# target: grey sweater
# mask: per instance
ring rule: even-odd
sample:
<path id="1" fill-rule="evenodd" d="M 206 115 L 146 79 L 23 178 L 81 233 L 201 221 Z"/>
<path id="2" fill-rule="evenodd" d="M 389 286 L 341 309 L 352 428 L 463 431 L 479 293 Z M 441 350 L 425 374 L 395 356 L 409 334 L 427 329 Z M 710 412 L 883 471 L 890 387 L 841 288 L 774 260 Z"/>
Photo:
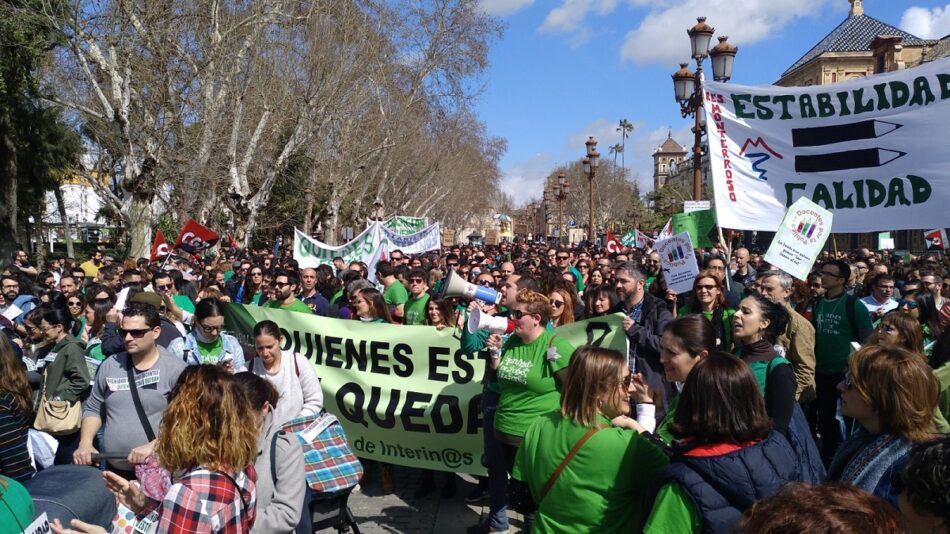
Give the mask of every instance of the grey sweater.
<path id="1" fill-rule="evenodd" d="M 299 521 L 302 513 L 310 513 L 303 510 L 305 493 L 309 490 L 306 483 L 303 453 L 300 445 L 295 436 L 287 433 L 273 437 L 278 429 L 269 425 L 261 435 L 258 443 L 259 453 L 254 465 L 257 476 L 257 515 L 250 534 L 275 534 L 292 533 Z M 277 483 L 275 487 L 271 466 L 271 444 L 276 444 L 276 467 Z"/>
<path id="2" fill-rule="evenodd" d="M 100 452 L 128 454 L 133 448 L 146 444 L 148 440 L 135 408 L 128 382 L 127 371 L 130 361 L 128 354 L 123 352 L 105 359 L 98 369 L 92 390 L 82 417 L 98 417 L 103 423 L 103 441 L 100 447 Z M 149 370 L 135 370 L 137 390 L 147 417 L 154 433 L 158 434 L 164 410 L 167 405 L 166 395 L 176 383 L 186 364 L 159 346 L 160 358 Z M 134 467 L 125 460 L 109 460 L 110 465 L 117 469 L 130 470 Z"/>

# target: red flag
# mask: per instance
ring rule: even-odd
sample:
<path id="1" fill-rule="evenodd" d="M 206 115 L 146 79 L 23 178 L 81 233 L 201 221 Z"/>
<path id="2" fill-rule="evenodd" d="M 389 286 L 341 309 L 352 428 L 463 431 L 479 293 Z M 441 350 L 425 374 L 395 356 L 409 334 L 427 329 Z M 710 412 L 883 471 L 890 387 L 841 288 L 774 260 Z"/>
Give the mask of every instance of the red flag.
<path id="1" fill-rule="evenodd" d="M 171 251 L 167 242 L 161 230 L 158 229 L 154 238 L 149 259 L 154 262 L 160 258 L 168 255 Z"/>
<path id="2" fill-rule="evenodd" d="M 945 229 L 941 228 L 936 229 L 925 232 L 924 236 L 928 244 L 928 248 L 938 248 L 946 250 L 948 248 L 947 233 Z"/>
<path id="3" fill-rule="evenodd" d="M 623 251 L 623 246 L 617 237 L 612 234 L 608 231 L 606 235 L 605 244 L 606 253 L 619 254 Z"/>
<path id="4" fill-rule="evenodd" d="M 175 244 L 175 248 L 180 248 L 190 253 L 199 252 L 213 247 L 219 240 L 220 236 L 192 219 L 188 219 L 183 228 Z"/>

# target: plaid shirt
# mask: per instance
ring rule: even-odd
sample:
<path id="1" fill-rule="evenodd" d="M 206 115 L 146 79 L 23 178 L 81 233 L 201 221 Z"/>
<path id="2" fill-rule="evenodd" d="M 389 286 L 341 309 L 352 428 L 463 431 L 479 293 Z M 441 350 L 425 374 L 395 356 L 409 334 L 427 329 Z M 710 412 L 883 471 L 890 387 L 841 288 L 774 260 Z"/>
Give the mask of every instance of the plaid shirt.
<path id="1" fill-rule="evenodd" d="M 150 499 L 148 505 L 138 516 L 147 522 L 157 522 L 157 531 L 164 533 L 214 533 L 241 534 L 249 532 L 256 516 L 256 474 L 252 464 L 232 477 L 221 472 L 213 472 L 203 468 L 190 471 L 171 486 L 161 502 Z"/>

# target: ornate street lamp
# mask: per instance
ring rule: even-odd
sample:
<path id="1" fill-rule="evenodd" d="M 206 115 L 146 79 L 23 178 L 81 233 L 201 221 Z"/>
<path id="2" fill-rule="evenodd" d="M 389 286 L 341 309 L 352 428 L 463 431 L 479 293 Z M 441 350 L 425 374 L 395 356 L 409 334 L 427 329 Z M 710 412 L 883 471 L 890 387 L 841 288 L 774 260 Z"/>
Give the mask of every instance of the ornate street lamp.
<path id="1" fill-rule="evenodd" d="M 567 197 L 570 192 L 570 185 L 564 172 L 560 172 L 557 176 L 557 182 L 553 188 L 554 197 L 558 202 L 558 243 L 561 244 L 564 235 L 563 214 L 563 202 Z"/>
<path id="2" fill-rule="evenodd" d="M 600 154 L 596 151 L 597 141 L 591 135 L 585 143 L 586 149 L 586 155 L 582 160 L 584 172 L 587 176 L 589 182 L 588 215 L 588 242 L 593 243 L 596 239 L 596 234 L 594 225 L 593 208 L 593 182 L 599 162 Z"/>

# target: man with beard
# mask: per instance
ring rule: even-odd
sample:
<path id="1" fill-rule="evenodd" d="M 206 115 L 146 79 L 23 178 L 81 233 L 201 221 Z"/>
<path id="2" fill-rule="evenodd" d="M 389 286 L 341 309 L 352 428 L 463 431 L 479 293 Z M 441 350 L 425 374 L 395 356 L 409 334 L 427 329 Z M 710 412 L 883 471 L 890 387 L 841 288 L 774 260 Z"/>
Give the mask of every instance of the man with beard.
<path id="1" fill-rule="evenodd" d="M 645 287 L 649 288 L 659 275 L 661 266 L 659 253 L 652 250 L 644 260 L 644 271 L 646 275 Z"/>
<path id="2" fill-rule="evenodd" d="M 281 270 L 276 273 L 272 286 L 274 290 L 274 298 L 265 303 L 263 307 L 311 314 L 313 313 L 310 307 L 295 296 L 299 285 L 299 280 L 296 274 L 289 271 Z"/>

